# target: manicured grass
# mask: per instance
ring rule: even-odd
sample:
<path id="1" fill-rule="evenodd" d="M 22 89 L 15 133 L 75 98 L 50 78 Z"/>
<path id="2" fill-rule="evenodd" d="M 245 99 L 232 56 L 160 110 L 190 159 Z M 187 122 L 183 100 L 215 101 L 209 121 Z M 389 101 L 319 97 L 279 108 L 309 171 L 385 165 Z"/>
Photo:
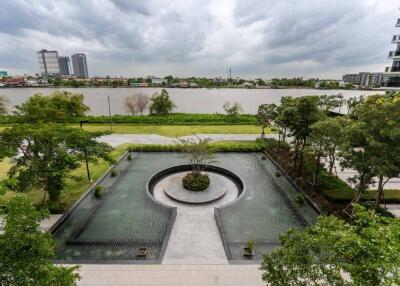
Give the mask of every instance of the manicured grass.
<path id="1" fill-rule="evenodd" d="M 114 134 L 156 134 L 169 137 L 183 136 L 195 134 L 260 134 L 260 128 L 252 125 L 144 125 L 122 124 L 116 124 L 111 127 Z M 105 124 L 85 124 L 84 129 L 90 132 L 105 132 L 110 131 L 110 126 Z M 267 130 L 266 133 L 272 133 L 271 130 Z M 77 127 L 80 125 L 72 125 Z"/>
<path id="2" fill-rule="evenodd" d="M 127 124 L 113 124 L 112 129 L 113 133 L 118 134 L 156 134 L 169 137 L 185 136 L 195 134 L 260 134 L 261 130 L 259 127 L 252 125 L 149 125 Z M 84 124 L 84 129 L 90 132 L 110 132 L 110 126 L 106 124 Z M 0 132 L 7 127 L 5 124 L 0 127 Z M 79 124 L 72 124 L 70 126 L 79 128 Z M 273 133 L 270 129 L 266 129 L 266 133 Z"/>

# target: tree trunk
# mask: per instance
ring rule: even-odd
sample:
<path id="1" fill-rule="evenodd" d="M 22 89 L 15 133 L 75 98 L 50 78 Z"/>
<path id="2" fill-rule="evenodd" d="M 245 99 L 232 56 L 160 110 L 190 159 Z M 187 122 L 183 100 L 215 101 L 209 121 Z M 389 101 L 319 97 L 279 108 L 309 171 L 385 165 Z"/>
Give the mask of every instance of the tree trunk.
<path id="1" fill-rule="evenodd" d="M 380 206 L 384 193 L 383 186 L 384 188 L 383 179 L 384 179 L 382 175 L 379 176 L 378 187 L 377 193 L 376 195 L 375 210 L 377 210 L 381 207 Z"/>
<path id="2" fill-rule="evenodd" d="M 264 139 L 265 135 L 265 127 L 262 127 L 262 131 L 261 138 Z"/>
<path id="3" fill-rule="evenodd" d="M 320 163 L 322 151 L 322 143 L 319 148 L 317 157 L 316 162 L 317 166 L 316 164 L 316 169 L 314 175 L 312 186 L 313 190 L 316 183 L 317 183 L 320 171 L 320 167 L 321 163 Z"/>
<path id="4" fill-rule="evenodd" d="M 302 176 L 303 165 L 304 161 L 304 150 L 306 145 L 306 141 L 308 140 L 304 139 L 303 143 L 300 150 L 300 161 L 299 165 L 298 172 L 297 176 L 300 177 Z"/>
<path id="5" fill-rule="evenodd" d="M 329 166 L 329 173 L 332 174 L 333 174 L 333 169 L 335 162 L 335 156 L 336 146 L 334 146 L 333 151 L 329 156 L 330 161 Z"/>

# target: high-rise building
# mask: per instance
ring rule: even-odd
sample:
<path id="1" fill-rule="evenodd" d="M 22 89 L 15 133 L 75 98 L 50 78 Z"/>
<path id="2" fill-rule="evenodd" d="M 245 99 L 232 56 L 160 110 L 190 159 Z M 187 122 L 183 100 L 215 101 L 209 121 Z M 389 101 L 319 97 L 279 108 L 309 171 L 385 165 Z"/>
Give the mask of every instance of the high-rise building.
<path id="1" fill-rule="evenodd" d="M 71 56 L 73 69 L 74 75 L 78 78 L 88 78 L 88 70 L 86 56 L 86 55 L 81 53 L 79 54 L 75 54 Z"/>
<path id="2" fill-rule="evenodd" d="M 392 66 L 386 68 L 385 73 L 383 77 L 383 82 L 384 86 L 391 87 L 400 87 L 400 35 L 394 35 L 392 39 L 392 44 L 396 44 L 397 46 L 395 51 L 390 51 L 388 57 L 388 58 L 393 60 Z M 396 23 L 396 27 L 400 27 L 400 18 L 399 18 Z"/>
<path id="3" fill-rule="evenodd" d="M 37 56 L 40 70 L 40 74 L 43 76 L 59 76 L 60 74 L 60 68 L 58 58 L 58 52 L 56 51 L 52 51 L 42 50 L 37 52 Z"/>
<path id="4" fill-rule="evenodd" d="M 66 75 L 66 76 L 71 74 L 71 70 L 70 59 L 68 56 L 59 56 L 58 59 L 59 59 L 60 73 L 62 75 Z"/>

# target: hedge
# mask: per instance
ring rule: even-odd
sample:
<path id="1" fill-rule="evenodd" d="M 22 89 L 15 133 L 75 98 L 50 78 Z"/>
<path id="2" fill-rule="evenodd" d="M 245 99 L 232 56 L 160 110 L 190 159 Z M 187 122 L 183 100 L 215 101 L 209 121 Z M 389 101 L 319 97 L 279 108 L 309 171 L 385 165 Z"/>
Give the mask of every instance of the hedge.
<path id="1" fill-rule="evenodd" d="M 209 147 L 217 152 L 260 152 L 264 149 L 264 145 L 262 141 L 258 140 L 254 141 L 240 141 L 236 142 L 232 141 L 226 142 L 222 141 L 218 142 L 210 143 Z M 128 151 L 133 152 L 176 152 L 180 152 L 183 150 L 179 144 L 159 145 L 161 144 L 130 144 L 127 149 Z"/>
<path id="2" fill-rule="evenodd" d="M 324 196 L 333 201 L 338 202 L 347 202 L 351 201 L 354 196 L 354 190 L 345 182 L 336 176 L 322 175 L 320 179 L 323 186 L 322 192 Z M 385 196 L 384 202 L 389 203 L 400 203 L 400 190 L 392 190 L 388 189 L 384 190 Z M 362 196 L 361 201 L 374 201 L 376 196 L 376 190 L 370 190 Z"/>
<path id="3" fill-rule="evenodd" d="M 174 113 L 167 115 L 144 115 L 140 116 L 124 115 L 113 115 L 111 118 L 113 123 L 147 124 L 152 125 L 225 125 L 229 124 L 242 125 L 256 125 L 256 119 L 255 115 L 245 114 L 234 116 L 230 116 L 222 114 L 201 114 L 179 113 Z M 78 123 L 81 121 L 86 121 L 89 123 L 107 123 L 111 120 L 108 116 L 86 116 L 84 117 L 72 117 L 64 119 L 60 119 L 59 122 L 72 123 Z M 0 124 L 24 123 L 25 121 L 24 116 L 8 115 L 0 116 Z"/>

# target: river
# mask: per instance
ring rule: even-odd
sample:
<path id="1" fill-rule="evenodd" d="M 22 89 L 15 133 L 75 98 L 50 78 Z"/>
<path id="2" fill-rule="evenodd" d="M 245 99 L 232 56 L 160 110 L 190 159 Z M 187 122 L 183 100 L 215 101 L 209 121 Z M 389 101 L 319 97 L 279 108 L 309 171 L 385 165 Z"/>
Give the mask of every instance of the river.
<path id="1" fill-rule="evenodd" d="M 337 90 L 297 89 L 190 89 L 177 89 L 167 89 L 171 98 L 177 106 L 174 112 L 197 113 L 223 113 L 224 111 L 222 107 L 225 102 L 237 102 L 241 104 L 245 113 L 255 114 L 259 105 L 267 103 L 279 103 L 281 96 L 290 96 L 297 97 L 307 95 L 332 95 L 341 93 L 346 98 L 363 95 L 367 95 L 381 93 L 384 91 Z M 161 88 L 59 88 L 58 90 L 84 94 L 86 104 L 91 107 L 89 114 L 94 115 L 108 115 L 108 107 L 107 96 L 110 96 L 111 108 L 112 114 L 127 114 L 124 105 L 124 100 L 126 96 L 142 93 L 150 96 L 156 92 L 160 92 Z M 0 88 L 0 94 L 9 98 L 10 102 L 10 106 L 21 104 L 29 97 L 37 93 L 48 95 L 57 90 L 54 88 Z"/>

